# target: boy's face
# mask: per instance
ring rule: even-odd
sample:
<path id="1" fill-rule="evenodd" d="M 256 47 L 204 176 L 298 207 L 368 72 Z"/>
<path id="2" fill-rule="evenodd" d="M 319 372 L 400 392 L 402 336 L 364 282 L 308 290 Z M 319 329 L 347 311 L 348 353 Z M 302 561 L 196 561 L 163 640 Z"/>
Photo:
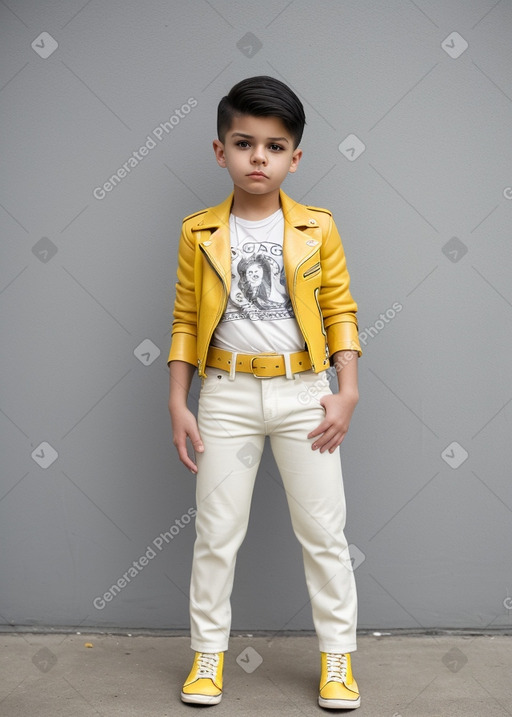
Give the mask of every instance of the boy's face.
<path id="1" fill-rule="evenodd" d="M 303 150 L 294 149 L 293 138 L 279 118 L 244 115 L 235 118 L 226 134 L 224 143 L 219 140 L 214 140 L 213 145 L 218 164 L 227 169 L 235 186 L 246 193 L 256 195 L 264 195 L 278 190 L 289 172 L 296 172 Z"/>

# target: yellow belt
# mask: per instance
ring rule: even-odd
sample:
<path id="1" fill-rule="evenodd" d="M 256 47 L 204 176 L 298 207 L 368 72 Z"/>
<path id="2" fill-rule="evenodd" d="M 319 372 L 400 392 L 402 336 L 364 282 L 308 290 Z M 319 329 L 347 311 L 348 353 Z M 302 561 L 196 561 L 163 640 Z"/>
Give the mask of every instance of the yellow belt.
<path id="1" fill-rule="evenodd" d="M 289 372 L 293 374 L 312 369 L 308 351 L 303 351 L 286 354 L 252 354 L 234 353 L 215 347 L 210 347 L 207 355 L 206 366 L 222 369 L 231 373 L 235 372 L 251 373 L 257 378 L 273 377 L 287 374 L 286 365 L 289 358 Z M 235 365 L 233 370 L 233 360 Z"/>

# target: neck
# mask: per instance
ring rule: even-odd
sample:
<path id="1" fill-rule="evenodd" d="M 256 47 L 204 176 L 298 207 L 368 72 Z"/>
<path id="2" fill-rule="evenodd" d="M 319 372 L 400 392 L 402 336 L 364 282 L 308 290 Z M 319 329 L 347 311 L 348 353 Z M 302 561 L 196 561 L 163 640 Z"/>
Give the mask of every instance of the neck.
<path id="1" fill-rule="evenodd" d="M 231 210 L 234 215 L 240 218 L 255 221 L 269 216 L 275 212 L 280 208 L 280 204 L 279 189 L 268 194 L 260 195 L 250 194 L 235 186 L 234 189 L 234 197 Z"/>

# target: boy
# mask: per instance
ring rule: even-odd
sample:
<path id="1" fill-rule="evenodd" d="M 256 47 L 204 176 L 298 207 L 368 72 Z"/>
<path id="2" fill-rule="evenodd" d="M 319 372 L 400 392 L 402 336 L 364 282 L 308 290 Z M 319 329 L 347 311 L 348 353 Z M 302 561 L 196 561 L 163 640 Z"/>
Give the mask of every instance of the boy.
<path id="1" fill-rule="evenodd" d="M 182 462 L 196 475 L 196 531 L 190 593 L 191 645 L 196 657 L 180 696 L 185 703 L 217 704 L 222 698 L 223 653 L 227 650 L 231 619 L 230 601 L 236 556 L 247 529 L 252 491 L 265 438 L 267 434 L 285 487 L 293 528 L 303 548 L 305 573 L 321 655 L 320 706 L 350 710 L 360 705 L 359 689 L 352 675 L 350 653 L 356 649 L 357 600 L 354 580 L 344 535 L 345 505 L 339 450 L 358 399 L 356 358 L 360 355 L 356 318 L 357 304 L 352 300 L 342 243 L 329 211 L 295 203 L 279 188 L 288 173 L 296 172 L 303 152 L 298 148 L 306 119 L 301 101 L 284 83 L 266 76 L 243 79 L 220 101 L 214 151 L 218 165 L 227 169 L 234 184 L 232 194 L 221 204 L 185 218 L 180 242 L 172 339 L 170 351 L 170 410 L 175 445 Z M 202 380 L 197 420 L 187 406 L 188 390 L 196 367 Z M 326 372 L 331 362 L 337 369 L 339 393 L 332 394 Z M 192 442 L 196 463 L 187 453 L 186 438 Z"/>

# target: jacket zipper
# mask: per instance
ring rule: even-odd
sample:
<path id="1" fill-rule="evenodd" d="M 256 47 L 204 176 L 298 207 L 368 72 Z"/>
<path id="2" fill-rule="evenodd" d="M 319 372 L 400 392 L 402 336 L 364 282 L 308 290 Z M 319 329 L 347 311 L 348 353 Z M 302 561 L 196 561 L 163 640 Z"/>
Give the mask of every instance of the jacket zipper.
<path id="1" fill-rule="evenodd" d="M 321 325 L 322 332 L 324 336 L 325 340 L 325 353 L 327 359 L 329 356 L 329 351 L 327 338 L 327 334 L 325 328 L 324 318 L 321 309 L 318 297 L 319 292 L 319 288 L 317 287 L 314 292 L 315 299 L 317 306 L 319 314 Z"/>
<path id="2" fill-rule="evenodd" d="M 295 302 L 295 289 L 297 284 L 297 280 L 298 272 L 305 262 L 309 259 L 311 255 L 310 255 L 297 265 L 295 269 L 293 281 L 293 296 L 291 297 L 292 303 L 294 310 L 295 317 L 300 328 L 303 336 L 308 347 L 308 353 L 310 353 L 308 337 L 307 336 L 307 332 L 305 332 L 303 325 L 299 317 L 299 313 L 297 310 Z M 312 368 L 314 372 L 315 368 L 313 361 L 312 361 Z M 316 293 L 315 296 L 316 299 Z"/>
<path id="3" fill-rule="evenodd" d="M 319 290 L 318 286 L 314 291 L 314 295 L 318 310 L 321 324 L 322 333 L 323 333 L 325 338 L 327 338 L 327 336 L 325 328 L 324 321 L 320 306 L 318 296 Z"/>
<path id="4" fill-rule="evenodd" d="M 224 299 L 217 314 L 214 325 L 210 332 L 206 346 L 209 347 L 210 345 L 211 338 L 219 322 L 221 317 L 225 310 L 227 303 L 227 291 L 225 283 L 220 273 L 212 261 L 207 253 L 200 244 L 199 246 L 200 249 L 206 258 L 208 262 L 214 271 L 217 275 L 222 285 L 223 289 Z"/>
<path id="5" fill-rule="evenodd" d="M 318 262 L 315 264 L 303 274 L 303 278 L 306 278 L 312 274 L 316 273 L 320 268 L 320 262 Z"/>

